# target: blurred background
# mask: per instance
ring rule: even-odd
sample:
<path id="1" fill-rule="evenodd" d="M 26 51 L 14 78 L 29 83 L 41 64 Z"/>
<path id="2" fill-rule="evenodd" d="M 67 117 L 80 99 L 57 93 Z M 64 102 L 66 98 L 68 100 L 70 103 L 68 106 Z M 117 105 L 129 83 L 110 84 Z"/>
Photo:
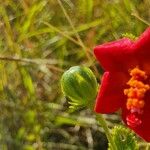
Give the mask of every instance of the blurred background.
<path id="1" fill-rule="evenodd" d="M 103 72 L 100 66 L 93 56 L 93 48 L 95 45 L 114 40 L 124 37 L 128 37 L 134 39 L 142 33 L 149 24 L 150 20 L 150 0 L 60 0 L 1 0 L 0 3 L 0 149 L 3 150 L 107 150 L 107 140 L 101 128 L 96 121 L 92 111 L 88 109 L 83 109 L 79 111 L 71 112 L 68 108 L 69 105 L 66 98 L 62 94 L 60 86 L 60 78 L 64 71 L 75 65 L 83 65 L 91 68 L 97 78 L 98 83 Z M 115 114 L 103 116 L 107 119 L 109 127 L 112 127 L 116 124 L 120 124 L 122 120 Z"/>

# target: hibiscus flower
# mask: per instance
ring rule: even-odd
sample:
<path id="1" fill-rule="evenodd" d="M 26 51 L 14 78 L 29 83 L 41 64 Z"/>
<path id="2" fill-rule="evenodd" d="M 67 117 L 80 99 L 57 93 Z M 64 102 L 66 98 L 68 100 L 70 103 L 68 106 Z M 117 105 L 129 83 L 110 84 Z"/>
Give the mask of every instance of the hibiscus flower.
<path id="1" fill-rule="evenodd" d="M 150 124 L 150 28 L 149 28 L 135 41 L 125 38 L 115 41 L 96 46 L 94 49 L 94 54 L 104 70 L 105 71 L 102 77 L 101 83 L 98 94 L 96 99 L 95 110 L 98 113 L 112 113 L 120 109 L 122 110 L 122 116 L 123 120 L 127 126 L 133 130 L 140 136 L 147 141 L 150 141 L 150 128 L 149 130 Z"/>

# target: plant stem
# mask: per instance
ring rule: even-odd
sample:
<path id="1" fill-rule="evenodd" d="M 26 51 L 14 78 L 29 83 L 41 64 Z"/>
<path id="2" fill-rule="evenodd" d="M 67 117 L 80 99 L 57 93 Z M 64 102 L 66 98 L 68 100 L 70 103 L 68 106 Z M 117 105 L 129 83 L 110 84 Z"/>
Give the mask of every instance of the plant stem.
<path id="1" fill-rule="evenodd" d="M 64 72 L 64 70 L 60 68 L 55 66 L 56 65 L 60 62 L 61 64 L 61 61 L 53 59 L 49 60 L 51 59 L 43 59 L 39 58 L 35 59 L 24 58 L 14 57 L 4 56 L 0 56 L 0 61 L 4 61 L 8 62 L 6 61 L 20 62 L 32 64 L 38 64 L 36 65 L 40 64 L 41 66 L 41 64 L 49 66 L 47 67 L 49 68 L 56 71 L 60 72 Z"/>
<path id="2" fill-rule="evenodd" d="M 137 14 L 135 13 L 130 14 L 135 17 L 141 21 L 142 22 L 149 26 L 150 26 L 150 23 L 142 18 Z"/>
<path id="3" fill-rule="evenodd" d="M 113 140 L 108 127 L 106 121 L 102 115 L 103 114 L 99 114 L 98 113 L 97 118 L 100 124 L 104 130 L 108 140 L 111 145 L 112 150 L 117 150 L 117 148 Z"/>
<path id="4" fill-rule="evenodd" d="M 146 147 L 146 150 L 150 150 L 150 144 L 148 143 Z"/>

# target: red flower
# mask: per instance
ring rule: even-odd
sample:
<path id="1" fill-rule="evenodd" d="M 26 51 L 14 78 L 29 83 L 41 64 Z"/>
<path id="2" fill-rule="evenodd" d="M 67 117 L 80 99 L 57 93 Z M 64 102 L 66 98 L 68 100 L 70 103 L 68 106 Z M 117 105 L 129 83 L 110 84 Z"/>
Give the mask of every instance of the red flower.
<path id="1" fill-rule="evenodd" d="M 97 46 L 94 50 L 94 54 L 102 66 L 105 71 L 102 80 L 101 84 L 96 101 L 95 110 L 98 113 L 111 113 L 116 111 L 121 108 L 122 110 L 122 117 L 124 122 L 140 136 L 146 140 L 150 142 L 150 27 L 139 37 L 139 39 L 135 41 L 131 41 L 130 39 L 124 38 L 123 39 L 108 43 Z"/>

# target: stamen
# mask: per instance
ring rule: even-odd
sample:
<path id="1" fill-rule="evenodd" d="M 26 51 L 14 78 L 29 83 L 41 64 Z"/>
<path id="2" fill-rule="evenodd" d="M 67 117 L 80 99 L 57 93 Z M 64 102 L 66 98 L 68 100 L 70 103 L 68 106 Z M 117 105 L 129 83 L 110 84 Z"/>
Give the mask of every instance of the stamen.
<path id="1" fill-rule="evenodd" d="M 143 80 L 147 79 L 147 77 L 146 72 L 141 70 L 137 67 L 134 68 L 134 69 L 130 71 L 130 76 L 131 76 L 135 79 L 145 79 Z"/>
<path id="2" fill-rule="evenodd" d="M 150 86 L 147 84 L 145 82 L 148 77 L 146 74 L 146 72 L 141 70 L 137 67 L 130 71 L 130 75 L 131 77 L 127 84 L 130 88 L 124 90 L 124 93 L 127 97 L 127 101 L 126 106 L 127 108 L 130 112 L 126 119 L 129 126 L 135 127 L 141 124 L 142 122 L 139 118 L 139 117 L 143 112 L 143 108 L 145 104 L 144 97 L 145 97 L 145 93 L 150 89 Z"/>

